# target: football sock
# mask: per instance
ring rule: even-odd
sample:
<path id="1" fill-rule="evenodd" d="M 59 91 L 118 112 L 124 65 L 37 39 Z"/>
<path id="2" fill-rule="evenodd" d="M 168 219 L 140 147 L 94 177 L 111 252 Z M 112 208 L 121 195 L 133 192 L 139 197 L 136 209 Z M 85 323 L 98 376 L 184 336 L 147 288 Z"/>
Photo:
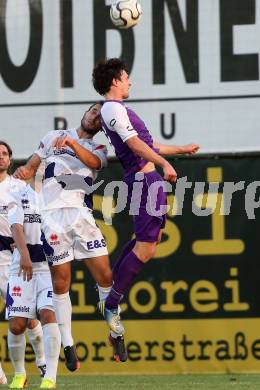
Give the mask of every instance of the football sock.
<path id="1" fill-rule="evenodd" d="M 97 284 L 99 295 L 99 299 L 102 300 L 106 300 L 106 299 L 109 294 L 111 290 L 112 286 L 110 287 L 102 287 L 98 285 Z M 113 332 L 111 329 L 110 333 L 113 338 L 117 338 L 119 335 L 120 334 Z M 118 306 L 118 310 L 120 314 L 120 306 Z"/>
<path id="2" fill-rule="evenodd" d="M 0 365 L 0 377 L 4 376 L 5 375 L 3 370 L 2 367 L 1 362 Z"/>
<path id="3" fill-rule="evenodd" d="M 101 300 L 105 300 L 109 294 L 110 290 L 111 290 L 112 286 L 108 287 L 102 287 L 97 284 L 98 291 L 99 295 L 99 299 Z"/>
<path id="4" fill-rule="evenodd" d="M 42 327 L 40 322 L 38 322 L 37 326 L 32 329 L 27 328 L 27 334 L 35 354 L 36 363 L 37 367 L 42 366 L 46 364 L 45 359 L 44 351 L 43 338 L 43 332 Z"/>
<path id="5" fill-rule="evenodd" d="M 122 297 L 128 289 L 133 281 L 137 275 L 141 270 L 145 264 L 135 255 L 136 254 L 132 251 L 126 255 L 126 257 L 122 261 L 117 273 L 116 278 L 115 276 L 113 287 L 106 300 L 106 307 L 109 309 L 116 309 Z"/>
<path id="6" fill-rule="evenodd" d="M 112 270 L 113 272 L 113 279 L 116 276 L 118 271 L 121 264 L 121 263 L 126 256 L 134 247 L 136 243 L 136 239 L 132 239 L 134 240 L 128 242 L 124 247 L 119 257 L 114 265 Z"/>
<path id="7" fill-rule="evenodd" d="M 24 333 L 17 335 L 13 334 L 9 329 L 8 331 L 8 348 L 11 360 L 14 370 L 15 373 L 19 373 L 26 374 L 25 367 L 25 355 L 26 341 Z"/>
<path id="8" fill-rule="evenodd" d="M 59 328 L 61 336 L 61 341 L 64 348 L 68 346 L 72 346 L 74 344 L 71 331 L 71 325 L 72 307 L 69 292 L 62 294 L 57 294 L 53 293 L 53 305 L 55 310 L 56 318 Z"/>
<path id="9" fill-rule="evenodd" d="M 46 360 L 46 370 L 45 377 L 51 379 L 56 382 L 56 378 L 59 359 L 60 350 L 61 344 L 61 337 L 58 325 L 57 323 L 48 323 L 43 326 L 43 333 L 44 345 Z"/>

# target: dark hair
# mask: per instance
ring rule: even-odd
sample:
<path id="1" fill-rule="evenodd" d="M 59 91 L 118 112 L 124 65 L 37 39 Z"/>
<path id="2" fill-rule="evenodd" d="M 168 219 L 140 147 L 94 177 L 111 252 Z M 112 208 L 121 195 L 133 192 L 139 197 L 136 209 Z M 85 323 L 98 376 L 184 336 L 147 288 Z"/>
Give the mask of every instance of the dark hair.
<path id="1" fill-rule="evenodd" d="M 103 106 L 104 102 L 105 101 L 99 101 L 92 103 L 88 109 L 87 108 L 87 112 L 91 110 L 94 106 L 98 104 L 102 106 Z"/>
<path id="2" fill-rule="evenodd" d="M 124 61 L 118 58 L 112 58 L 110 59 L 102 60 L 97 63 L 93 70 L 92 77 L 92 82 L 95 89 L 100 95 L 104 95 L 109 91 L 112 84 L 113 79 L 121 79 L 122 70 L 126 70 L 126 66 Z"/>
<path id="3" fill-rule="evenodd" d="M 0 145 L 1 145 L 5 146 L 8 152 L 10 158 L 11 158 L 13 153 L 12 154 L 12 150 L 10 146 L 9 147 L 9 143 L 8 145 L 5 141 L 0 140 Z"/>

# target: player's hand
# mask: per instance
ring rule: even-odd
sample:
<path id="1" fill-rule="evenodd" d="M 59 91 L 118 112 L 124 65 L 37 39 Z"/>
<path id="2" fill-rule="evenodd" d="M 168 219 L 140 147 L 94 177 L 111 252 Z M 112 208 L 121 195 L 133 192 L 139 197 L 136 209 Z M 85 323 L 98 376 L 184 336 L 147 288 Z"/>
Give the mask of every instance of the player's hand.
<path id="1" fill-rule="evenodd" d="M 19 276 L 23 275 L 23 280 L 29 282 L 32 278 L 33 272 L 32 267 L 32 263 L 30 258 L 29 253 L 24 253 L 26 254 L 21 254 L 20 265 L 20 269 L 18 275 Z"/>
<path id="2" fill-rule="evenodd" d="M 29 169 L 25 166 L 19 166 L 15 171 L 13 175 L 13 177 L 21 180 L 27 180 L 31 178 L 31 170 Z"/>
<path id="3" fill-rule="evenodd" d="M 163 168 L 164 176 L 164 180 L 171 182 L 175 182 L 177 179 L 177 174 L 174 168 L 167 162 Z"/>
<path id="4" fill-rule="evenodd" d="M 74 140 L 71 138 L 65 135 L 66 136 L 61 136 L 56 138 L 53 142 L 52 146 L 57 149 L 61 149 L 67 146 L 71 147 L 73 144 Z"/>
<path id="5" fill-rule="evenodd" d="M 184 148 L 184 153 L 188 154 L 192 154 L 190 155 L 197 153 L 200 148 L 200 145 L 196 144 L 190 144 L 186 145 L 182 148 Z"/>

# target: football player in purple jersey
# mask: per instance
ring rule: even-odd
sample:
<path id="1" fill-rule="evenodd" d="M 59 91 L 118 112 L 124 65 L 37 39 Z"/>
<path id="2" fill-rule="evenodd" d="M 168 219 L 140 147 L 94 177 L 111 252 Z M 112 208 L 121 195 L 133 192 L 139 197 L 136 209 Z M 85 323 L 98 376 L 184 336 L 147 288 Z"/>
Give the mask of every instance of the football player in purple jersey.
<path id="1" fill-rule="evenodd" d="M 134 111 L 125 105 L 124 100 L 128 98 L 131 85 L 124 62 L 117 58 L 99 61 L 93 70 L 92 79 L 95 90 L 105 98 L 101 111 L 102 128 L 114 147 L 116 155 L 120 161 L 124 170 L 124 181 L 128 186 L 128 198 L 129 204 L 135 202 L 135 194 L 133 187 L 135 181 L 143 181 L 142 192 L 138 211 L 134 217 L 134 227 L 135 239 L 129 242 L 123 250 L 113 269 L 113 276 L 114 284 L 106 300 L 99 302 L 99 308 L 105 319 L 112 330 L 116 331 L 114 318 L 118 318 L 118 306 L 123 297 L 145 264 L 154 256 L 157 245 L 160 241 L 166 218 L 166 211 L 167 199 L 165 185 L 165 181 L 176 182 L 177 175 L 173 167 L 163 156 L 169 156 L 179 154 L 195 154 L 198 150 L 200 145 L 192 144 L 181 146 L 169 146 L 156 143 L 144 123 Z M 163 171 L 163 177 L 157 172 L 155 166 L 161 167 Z M 152 198 L 156 207 L 149 209 L 148 205 Z M 156 211 L 165 209 L 161 214 Z M 156 187 L 156 196 L 153 194 Z"/>

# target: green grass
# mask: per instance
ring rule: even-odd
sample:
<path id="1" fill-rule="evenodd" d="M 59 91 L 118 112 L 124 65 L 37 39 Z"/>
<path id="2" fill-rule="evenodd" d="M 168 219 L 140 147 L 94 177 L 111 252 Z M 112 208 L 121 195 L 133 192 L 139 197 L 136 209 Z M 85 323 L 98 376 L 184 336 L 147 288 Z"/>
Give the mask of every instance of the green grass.
<path id="1" fill-rule="evenodd" d="M 253 374 L 213 375 L 166 375 L 123 375 L 119 376 L 113 375 L 110 376 L 104 375 L 80 375 L 74 374 L 66 376 L 58 376 L 57 385 L 57 389 L 76 390 L 80 390 L 84 389 L 89 390 L 145 390 L 209 390 L 213 389 L 224 390 L 260 390 L 260 375 Z M 29 377 L 29 385 L 26 389 L 34 389 L 39 388 L 40 380 L 36 375 Z M 7 386 L 1 386 L 1 390 L 9 388 Z M 9 383 L 12 378 L 9 375 Z"/>

